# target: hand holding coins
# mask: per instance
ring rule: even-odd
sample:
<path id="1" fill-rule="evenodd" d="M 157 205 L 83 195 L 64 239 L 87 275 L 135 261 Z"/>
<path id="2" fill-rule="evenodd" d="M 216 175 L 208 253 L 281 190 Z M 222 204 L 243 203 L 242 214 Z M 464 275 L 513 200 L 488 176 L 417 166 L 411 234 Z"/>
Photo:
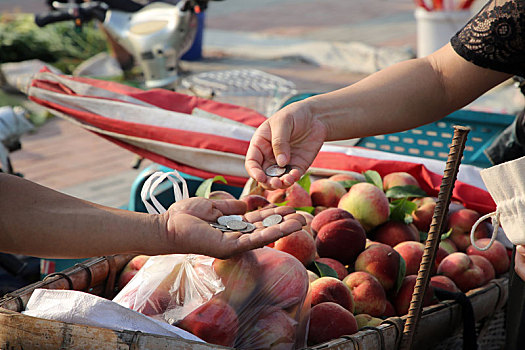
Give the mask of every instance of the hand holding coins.
<path id="1" fill-rule="evenodd" d="M 215 223 L 209 223 L 212 227 L 220 230 L 223 232 L 228 232 L 237 231 L 243 233 L 250 233 L 254 231 L 256 227 L 251 223 L 243 221 L 243 217 L 240 215 L 228 215 L 226 216 L 220 216 Z"/>
<path id="2" fill-rule="evenodd" d="M 285 174 L 290 172 L 291 168 L 289 165 L 285 166 L 286 167 L 281 167 L 278 165 L 272 165 L 265 169 L 265 173 L 267 176 L 274 177 L 279 177 Z"/>
<path id="3" fill-rule="evenodd" d="M 158 239 L 149 240 L 153 246 L 154 255 L 162 254 L 183 253 L 201 254 L 223 259 L 248 250 L 262 247 L 282 237 L 301 230 L 306 221 L 301 214 L 296 213 L 292 207 L 279 207 L 262 209 L 246 213 L 246 204 L 239 200 L 214 200 L 189 198 L 173 205 L 165 213 L 160 215 L 161 221 L 165 227 L 165 232 L 161 232 Z"/>

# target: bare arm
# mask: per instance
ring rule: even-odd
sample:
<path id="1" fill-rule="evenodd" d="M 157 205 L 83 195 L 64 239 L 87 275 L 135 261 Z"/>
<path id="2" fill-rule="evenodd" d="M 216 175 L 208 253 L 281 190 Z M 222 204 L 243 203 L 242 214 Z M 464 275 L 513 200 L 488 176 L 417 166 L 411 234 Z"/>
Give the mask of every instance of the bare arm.
<path id="1" fill-rule="evenodd" d="M 428 57 L 404 61 L 373 74 L 350 86 L 328 93 L 311 97 L 285 107 L 263 123 L 255 132 L 247 152 L 245 165 L 250 176 L 267 188 L 281 188 L 290 185 L 304 174 L 313 161 L 325 141 L 342 140 L 403 131 L 438 120 L 453 111 L 469 103 L 486 91 L 510 77 L 511 75 L 479 67 L 467 61 L 457 54 L 449 44 Z M 282 166 L 289 164 L 293 170 L 279 178 L 266 176 L 263 169 L 276 163 Z"/>
<path id="2" fill-rule="evenodd" d="M 0 251 L 42 257 L 65 258 L 79 258 L 114 254 L 133 253 L 152 255 L 175 253 L 190 253 L 201 254 L 222 258 L 247 250 L 261 247 L 283 236 L 300 230 L 305 223 L 302 216 L 289 207 L 282 207 L 266 210 L 265 216 L 278 212 L 285 217 L 285 222 L 271 227 L 256 229 L 253 233 L 244 235 L 238 232 L 222 232 L 211 227 L 207 222 L 215 221 L 220 215 L 243 214 L 246 210 L 246 204 L 238 200 L 219 200 L 213 201 L 202 198 L 191 198 L 173 204 L 165 213 L 160 215 L 140 213 L 107 207 L 75 198 L 17 177 L 0 173 Z"/>
<path id="3" fill-rule="evenodd" d="M 152 244 L 152 235 L 159 232 L 161 223 L 158 216 L 132 212 L 102 206 L 72 197 L 39 185 L 35 183 L 12 176 L 0 174 L 0 251 L 45 257 L 65 258 L 70 257 L 85 257 L 118 253 L 138 253 L 148 249 L 148 244 Z"/>
<path id="4" fill-rule="evenodd" d="M 327 94 L 314 97 L 309 101 L 313 114 L 318 116 L 327 126 L 327 140 L 337 140 L 391 133 L 406 130 L 441 119 L 449 113 L 466 105 L 491 88 L 509 78 L 509 74 L 497 72 L 474 65 L 461 57 L 448 44 L 433 54 L 423 58 L 406 61 L 387 68 L 372 75 L 355 84 Z"/>

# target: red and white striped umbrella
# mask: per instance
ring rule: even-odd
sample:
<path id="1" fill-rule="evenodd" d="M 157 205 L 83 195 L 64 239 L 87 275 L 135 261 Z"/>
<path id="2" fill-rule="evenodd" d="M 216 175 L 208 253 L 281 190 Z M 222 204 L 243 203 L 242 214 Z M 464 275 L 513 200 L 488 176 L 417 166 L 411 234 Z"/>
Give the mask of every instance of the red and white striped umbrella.
<path id="1" fill-rule="evenodd" d="M 79 125 L 141 156 L 168 167 L 202 178 L 208 178 L 222 174 L 230 185 L 243 186 L 249 177 L 244 167 L 245 155 L 251 138 L 257 126 L 265 120 L 264 116 L 247 108 L 160 89 L 146 91 L 116 83 L 88 78 L 59 75 L 46 70 L 35 75 L 26 93 L 31 100 L 45 107 L 52 113 Z M 437 195 L 446 164 L 442 161 L 359 148 L 325 144 L 313 164 L 312 171 L 318 173 L 339 171 L 355 171 L 376 170 L 381 175 L 397 171 L 407 171 L 418 178 L 423 189 L 430 195 Z M 480 168 L 462 164 L 454 191 L 454 198 L 469 207 L 485 214 L 495 210 L 495 205 L 479 174 Z"/>

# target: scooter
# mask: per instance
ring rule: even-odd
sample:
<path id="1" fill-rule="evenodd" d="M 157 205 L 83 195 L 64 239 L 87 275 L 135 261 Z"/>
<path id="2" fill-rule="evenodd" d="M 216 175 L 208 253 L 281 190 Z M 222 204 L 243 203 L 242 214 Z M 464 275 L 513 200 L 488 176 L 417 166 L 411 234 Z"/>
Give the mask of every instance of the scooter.
<path id="1" fill-rule="evenodd" d="M 189 50 L 194 40 L 198 26 L 197 14 L 206 9 L 209 0 L 161 0 L 142 5 L 130 0 L 109 0 L 84 2 L 79 0 L 72 2 L 66 2 L 54 1 L 50 3 L 51 11 L 36 15 L 35 20 L 36 24 L 41 27 L 59 21 L 73 20 L 76 28 L 80 29 L 85 22 L 95 19 L 99 21 L 112 38 L 128 51 L 140 67 L 144 76 L 144 84 L 146 88 L 174 88 L 179 78 L 179 64 L 181 56 Z"/>

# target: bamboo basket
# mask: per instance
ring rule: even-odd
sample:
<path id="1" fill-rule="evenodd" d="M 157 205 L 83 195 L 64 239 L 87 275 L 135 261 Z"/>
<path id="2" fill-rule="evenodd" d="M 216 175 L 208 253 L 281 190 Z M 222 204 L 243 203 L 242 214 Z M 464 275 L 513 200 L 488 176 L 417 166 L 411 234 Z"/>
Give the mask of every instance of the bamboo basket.
<path id="1" fill-rule="evenodd" d="M 34 289 L 38 288 L 75 290 L 88 292 L 102 297 L 111 298 L 115 295 L 115 283 L 117 275 L 134 255 L 116 255 L 90 259 L 61 272 L 50 275 L 44 280 L 33 284 L 6 295 L 0 300 L 0 349 L 20 350 L 27 349 L 186 349 L 204 350 L 229 348 L 211 344 L 199 343 L 183 339 L 130 331 L 120 331 L 42 319 L 21 314 Z M 484 287 L 473 290 L 467 293 L 473 307 L 478 334 L 479 349 L 502 349 L 505 341 L 505 307 L 508 296 L 508 277 L 503 277 L 494 280 Z M 452 300 L 424 308 L 419 329 L 415 334 L 414 349 L 462 349 L 462 317 L 460 305 Z M 397 350 L 402 334 L 405 316 L 388 318 L 378 327 L 364 329 L 353 335 L 340 338 L 309 348 L 313 350 L 328 349 L 369 350 Z"/>

